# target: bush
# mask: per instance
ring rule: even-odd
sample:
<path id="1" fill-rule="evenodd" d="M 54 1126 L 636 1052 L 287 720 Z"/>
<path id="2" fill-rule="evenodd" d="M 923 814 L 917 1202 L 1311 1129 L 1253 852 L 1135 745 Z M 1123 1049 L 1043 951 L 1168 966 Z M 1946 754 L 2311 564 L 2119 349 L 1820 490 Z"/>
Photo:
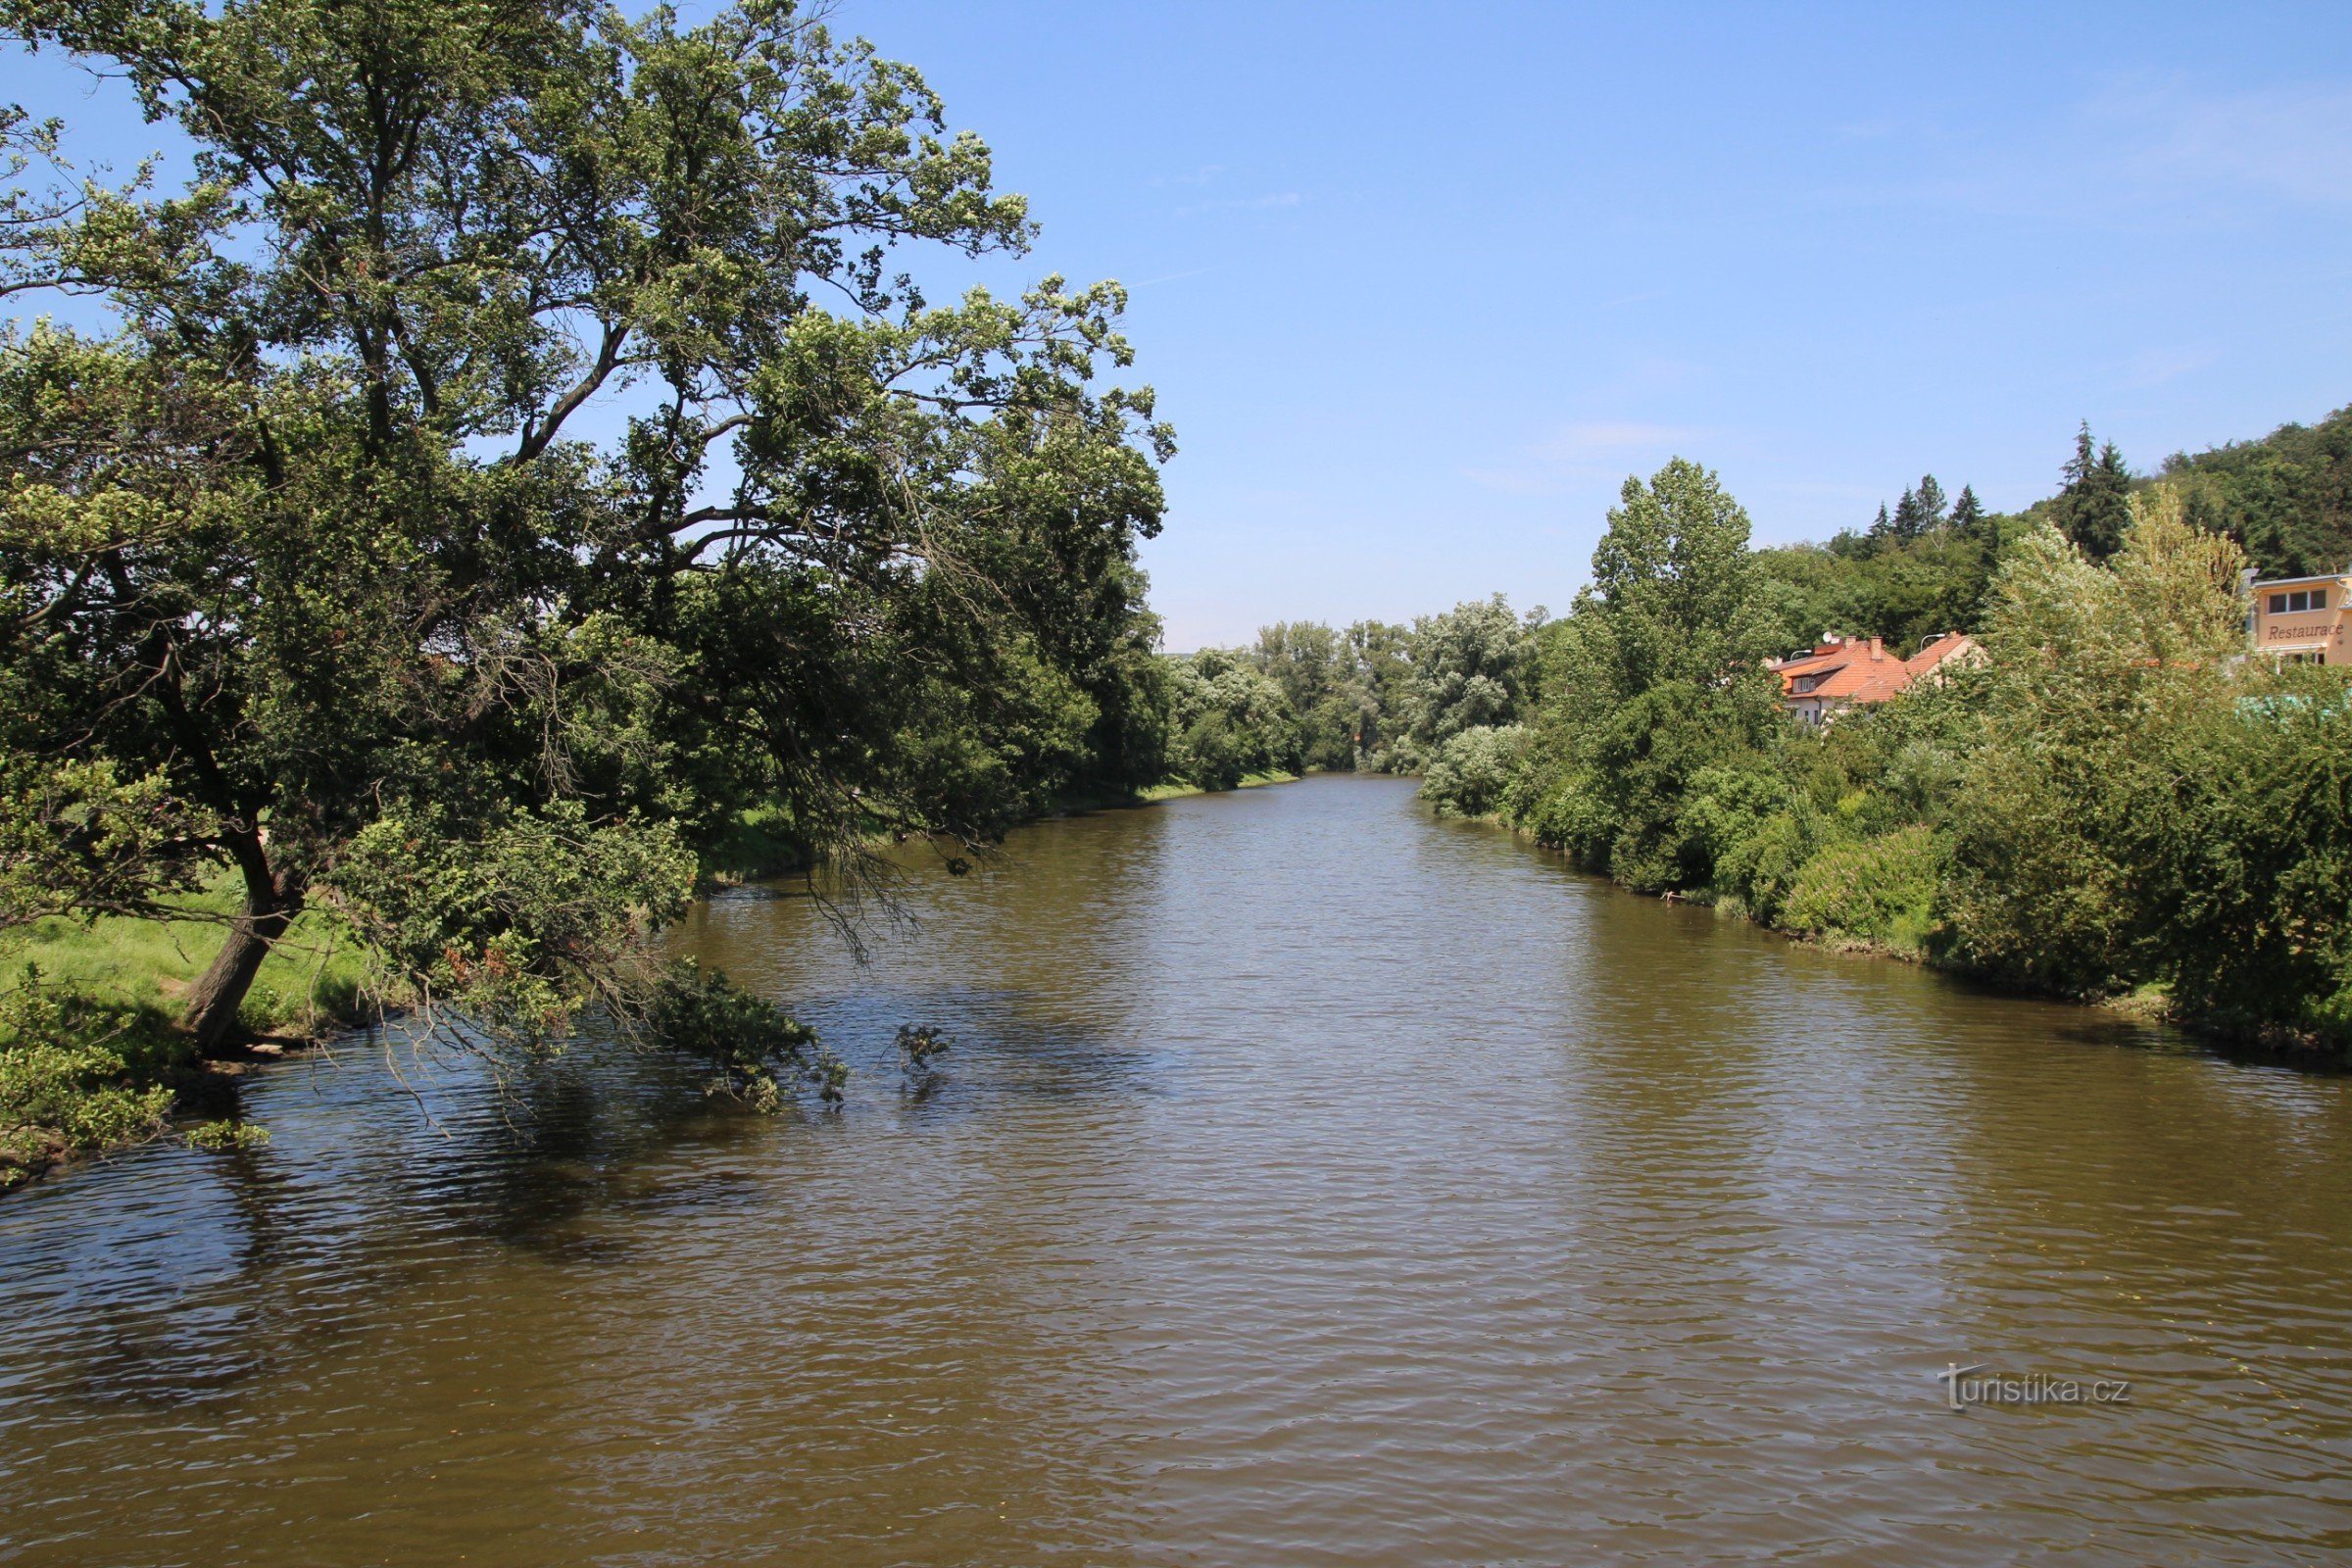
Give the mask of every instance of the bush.
<path id="1" fill-rule="evenodd" d="M 1801 933 L 1854 937 L 1914 951 L 1922 949 L 1935 922 L 1935 906 L 1945 857 L 1933 832 L 1924 826 L 1913 826 L 1867 841 L 1832 845 L 1805 862 L 1788 891 L 1780 921 L 1788 929 Z"/>
<path id="2" fill-rule="evenodd" d="M 1709 890 L 1718 902 L 1734 901 L 1761 918 L 1769 919 L 1779 901 L 1780 887 L 1812 849 L 1807 835 L 1783 875 L 1763 873 L 1764 858 L 1788 859 L 1787 853 L 1772 854 L 1797 823 L 1794 793 L 1785 778 L 1758 765 L 1718 765 L 1703 768 L 1692 780 L 1681 816 L 1686 840 L 1684 858 L 1706 864 Z"/>
<path id="3" fill-rule="evenodd" d="M 172 1091 L 153 1082 L 172 1062 L 171 1048 L 152 1018 L 133 1009 L 108 1006 L 46 986 L 37 967 L 27 964 L 18 985 L 0 995 L 0 1189 L 20 1184 L 68 1152 L 105 1149 L 140 1141 L 161 1131 L 172 1101 Z"/>
<path id="4" fill-rule="evenodd" d="M 1441 745 L 1429 764 L 1419 794 L 1442 814 L 1481 817 L 1496 809 L 1520 766 L 1528 747 L 1528 732 L 1521 725 L 1480 726 L 1465 729 Z"/>
<path id="5" fill-rule="evenodd" d="M 2147 847 L 2158 861 L 2138 874 L 2148 893 L 2143 945 L 2186 1010 L 2242 1028 L 2278 1026 L 2352 1043 L 2352 681 L 2332 666 L 2288 670 L 2177 727 L 2159 760 L 2179 783 L 2172 808 L 2153 815 L 2164 836 Z"/>
<path id="6" fill-rule="evenodd" d="M 184 1136 L 188 1147 L 218 1152 L 248 1152 L 268 1146 L 271 1140 L 266 1129 L 254 1124 L 237 1120 L 213 1120 L 188 1130 Z"/>

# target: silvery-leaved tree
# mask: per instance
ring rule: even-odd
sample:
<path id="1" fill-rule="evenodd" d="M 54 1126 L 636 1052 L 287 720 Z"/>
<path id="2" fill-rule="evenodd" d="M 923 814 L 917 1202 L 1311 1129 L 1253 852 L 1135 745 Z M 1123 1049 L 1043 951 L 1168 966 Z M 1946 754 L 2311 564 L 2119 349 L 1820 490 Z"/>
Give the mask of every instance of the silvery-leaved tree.
<path id="1" fill-rule="evenodd" d="M 179 193 L 35 190 L 42 129 L 12 121 L 21 167 L 0 232 L 16 303 L 55 289 L 102 300 L 118 331 L 12 324 L 0 348 L 0 919 L 57 913 L 166 916 L 198 881 L 233 866 L 245 901 L 188 1004 L 187 1024 L 208 1048 L 227 1042 L 261 957 L 306 906 L 332 905 L 416 995 L 522 1035 L 552 1029 L 584 1001 L 640 996 L 646 935 L 684 904 L 702 848 L 755 807 L 808 854 L 845 853 L 879 831 L 979 841 L 1073 776 L 1155 769 L 1149 620 L 1133 545 L 1157 530 L 1168 437 L 1144 391 L 1095 390 L 1098 366 L 1128 363 L 1115 284 L 932 305 L 888 260 L 908 241 L 972 256 L 1025 247 L 1030 221 L 914 72 L 835 37 L 781 0 L 751 0 L 695 28 L 588 4 L 447 0 L 11 0 L 0 13 L 34 50 L 117 75 L 195 147 L 195 178 Z"/>

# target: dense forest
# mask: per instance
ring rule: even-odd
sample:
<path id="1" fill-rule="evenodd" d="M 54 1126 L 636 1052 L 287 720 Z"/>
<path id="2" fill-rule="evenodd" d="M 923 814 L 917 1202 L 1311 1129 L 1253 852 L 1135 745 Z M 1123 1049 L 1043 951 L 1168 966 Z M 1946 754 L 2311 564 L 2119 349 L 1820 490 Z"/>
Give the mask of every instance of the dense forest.
<path id="1" fill-rule="evenodd" d="M 2352 1026 L 2352 771 L 2341 670 L 2244 666 L 2237 573 L 2339 568 L 2352 559 L 2352 411 L 2137 472 L 2083 427 L 2048 500 L 2004 515 L 1929 475 L 1827 544 L 1752 550 L 1747 516 L 1708 471 L 1683 460 L 1626 486 L 1578 601 L 1560 617 L 1495 597 L 1401 623 L 1277 623 L 1247 647 L 1165 654 L 1136 553 L 1162 525 L 1159 468 L 1175 449 L 1149 388 L 1101 384 L 1131 362 L 1115 283 L 929 299 L 915 267 L 1026 250 L 1036 229 L 918 74 L 771 0 L 748 0 L 699 26 L 585 7 L 70 5 L 19 0 L 9 23 L 35 49 L 117 78 L 198 153 L 183 189 L 91 183 L 64 161 L 62 127 L 0 111 L 0 285 L 20 312 L 0 336 L 0 927 L 18 955 L 0 1004 L 0 1185 L 220 1099 L 216 1064 L 373 1011 L 502 1055 L 556 1052 L 585 1010 L 634 1038 L 708 1059 L 714 1089 L 762 1104 L 836 1088 L 840 1066 L 789 1016 L 712 973 L 654 962 L 652 939 L 710 877 L 820 865 L 850 898 L 885 876 L 878 846 L 922 839 L 956 872 L 1013 824 L 1070 806 L 1333 768 L 1414 774 L 1437 809 L 1503 819 L 1633 888 L 1708 900 L 1796 932 L 1880 943 L 2020 984 L 2089 997 L 2141 991 L 2203 1022 L 2340 1041 Z M 1975 632 L 1990 657 L 1965 675 L 1812 735 L 1783 717 L 1763 661 L 1832 629 L 1914 648 L 1934 632 Z"/>

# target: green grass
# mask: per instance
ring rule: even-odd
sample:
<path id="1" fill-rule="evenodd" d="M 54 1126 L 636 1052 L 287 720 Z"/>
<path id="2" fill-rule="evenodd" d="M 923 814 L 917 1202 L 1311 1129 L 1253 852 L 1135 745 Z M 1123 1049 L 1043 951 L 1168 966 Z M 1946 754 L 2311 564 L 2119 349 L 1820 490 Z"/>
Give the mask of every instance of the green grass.
<path id="1" fill-rule="evenodd" d="M 0 1191 L 24 1184 L 71 1152 L 122 1147 L 162 1134 L 172 1108 L 199 1101 L 204 1078 L 189 1039 L 175 1027 L 186 987 L 212 960 L 226 933 L 218 919 L 154 921 L 109 918 L 91 922 L 50 919 L 0 937 Z M 357 1013 L 366 974 L 362 954 L 329 914 L 307 912 L 265 961 L 239 1014 L 247 1029 L 255 1034 L 307 1037 Z M 224 916 L 238 906 L 235 880 L 225 879 L 186 902 L 191 910 Z M 252 1136 L 215 1124 L 204 1147 L 248 1147 Z"/>
<path id="2" fill-rule="evenodd" d="M 46 983 L 94 1002 L 176 1016 L 186 986 L 208 966 L 224 939 L 225 927 L 219 919 L 152 921 L 109 917 L 90 922 L 52 918 L 0 938 L 0 974 L 18 976 L 27 960 L 38 965 Z M 305 1036 L 353 1015 L 367 972 L 360 950 L 329 915 L 315 910 L 304 913 L 264 962 L 240 1014 L 253 1033 Z M 238 908 L 239 895 L 232 875 L 185 902 L 190 908 L 222 917 Z"/>
<path id="3" fill-rule="evenodd" d="M 1172 779 L 1136 791 L 1132 798 L 1144 802 L 1155 802 L 1211 793 L 1201 786 L 1183 780 Z M 1248 788 L 1297 781 L 1301 775 L 1280 770 L 1246 773 L 1235 787 Z"/>
<path id="4" fill-rule="evenodd" d="M 1064 815 L 1082 811 L 1137 806 L 1211 793 L 1203 787 L 1184 779 L 1173 778 L 1146 787 L 1131 789 L 1066 791 L 1053 798 L 1046 815 Z M 1282 770 L 1246 774 L 1236 787 L 1245 788 L 1296 781 L 1300 775 Z"/>

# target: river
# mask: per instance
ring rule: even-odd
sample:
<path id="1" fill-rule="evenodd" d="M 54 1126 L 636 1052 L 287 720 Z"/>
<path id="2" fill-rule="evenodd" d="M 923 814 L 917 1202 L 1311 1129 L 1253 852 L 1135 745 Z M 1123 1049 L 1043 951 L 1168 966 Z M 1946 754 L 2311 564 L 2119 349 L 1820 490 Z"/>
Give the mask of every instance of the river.
<path id="1" fill-rule="evenodd" d="M 354 1042 L 254 1079 L 246 1102 L 274 1142 L 244 1157 L 157 1146 L 0 1202 L 0 1560 L 32 1564 L 1530 1564 L 1789 1560 L 1920 1564 L 2322 1562 L 2352 1546 L 2352 1082 L 2221 1058 L 2079 1008 L 1985 995 L 1916 967 L 1803 949 L 1701 910 L 1626 896 L 1488 826 L 1433 820 L 1397 780 L 1331 778 L 1037 824 L 965 878 L 917 865 L 860 965 L 814 904 L 790 886 L 745 889 L 699 905 L 679 941 L 815 1023 L 856 1069 L 845 1105 L 761 1119 L 705 1100 L 679 1068 L 590 1043 L 496 1095 L 476 1067 Z M 927 1089 L 902 1083 L 890 1040 L 901 1022 L 938 1024 L 957 1042 Z M 1954 1411 L 1949 1367 L 1984 1396 Z"/>

